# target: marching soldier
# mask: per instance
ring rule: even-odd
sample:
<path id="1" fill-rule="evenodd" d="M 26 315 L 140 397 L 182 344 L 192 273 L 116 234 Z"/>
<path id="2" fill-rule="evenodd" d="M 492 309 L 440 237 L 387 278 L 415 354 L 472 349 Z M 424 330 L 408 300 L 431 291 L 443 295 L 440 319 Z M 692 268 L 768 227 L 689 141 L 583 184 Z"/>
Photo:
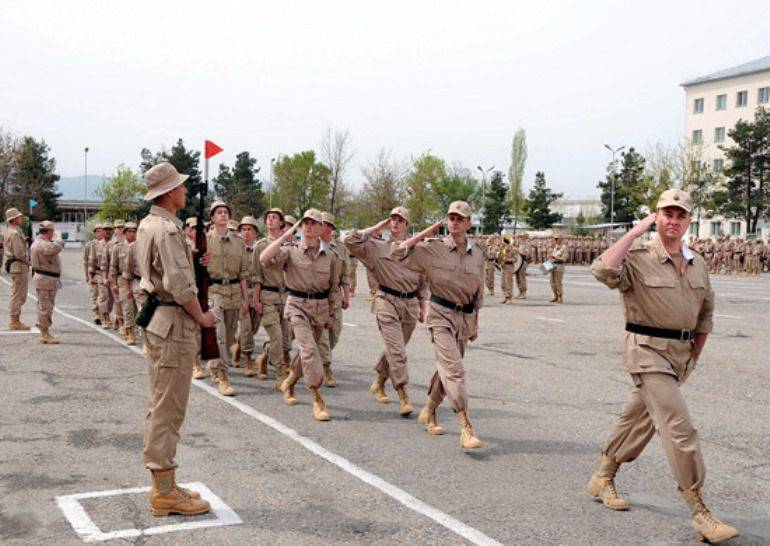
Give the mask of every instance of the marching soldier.
<path id="1" fill-rule="evenodd" d="M 128 290 L 125 281 L 125 271 L 128 246 L 125 235 L 125 229 L 126 223 L 122 220 L 116 220 L 115 224 L 116 237 L 110 251 L 109 273 L 111 289 L 115 299 L 114 307 L 117 326 L 116 330 L 128 341 L 128 333 L 126 327 L 126 319 L 124 315 L 124 304 L 127 298 L 127 294 Z M 128 345 L 133 345 L 135 342 Z"/>
<path id="2" fill-rule="evenodd" d="M 718 544 L 737 535 L 737 531 L 719 521 L 706 507 L 700 493 L 705 477 L 705 470 L 697 435 L 679 387 L 694 370 L 712 326 L 714 299 L 706 262 L 682 244 L 681 240 L 691 221 L 692 200 L 687 193 L 677 188 L 661 193 L 655 212 L 633 228 L 592 264 L 592 271 L 597 280 L 621 293 L 626 323 L 623 358 L 624 366 L 631 375 L 635 387 L 603 451 L 601 464 L 590 480 L 588 490 L 592 496 L 601 498 L 606 507 L 616 510 L 627 510 L 628 502 L 617 495 L 614 479 L 620 464 L 636 460 L 657 430 L 672 474 L 692 514 L 692 522 L 699 539 Z M 645 244 L 633 246 L 636 239 L 645 233 L 654 222 L 657 226 L 657 235 Z"/>
<path id="3" fill-rule="evenodd" d="M 96 242 L 103 236 L 102 224 L 96 223 L 93 228 L 94 238 L 87 241 L 84 246 L 83 259 L 84 275 L 84 279 L 89 288 L 91 303 L 91 308 L 94 319 L 94 324 L 101 325 L 101 319 L 98 308 L 98 287 L 94 279 L 94 275 L 89 266 Z"/>
<path id="4" fill-rule="evenodd" d="M 568 250 L 561 237 L 556 237 L 554 241 L 554 245 L 549 253 L 550 259 L 553 263 L 555 267 L 550 271 L 550 284 L 553 294 L 553 299 L 549 302 L 559 304 L 563 304 L 563 280 L 565 269 L 565 262 Z"/>
<path id="5" fill-rule="evenodd" d="M 399 397 L 400 405 L 399 414 L 405 417 L 414 412 L 406 388 L 409 381 L 406 348 L 418 321 L 424 322 L 427 291 L 422 275 L 406 267 L 404 263 L 392 256 L 393 250 L 405 239 L 409 225 L 409 211 L 404 207 L 400 206 L 393 209 L 389 217 L 375 225 L 362 231 L 354 230 L 345 237 L 345 244 L 353 256 L 358 256 L 364 264 L 373 269 L 381 281 L 373 307 L 378 327 L 382 336 L 385 348 L 381 354 L 375 367 L 376 376 L 369 390 L 380 403 L 387 404 L 389 399 L 383 388 L 389 377 Z M 391 235 L 390 241 L 379 240 L 376 236 L 388 225 Z"/>
<path id="6" fill-rule="evenodd" d="M 185 240 L 182 223 L 174 213 L 184 206 L 187 190 L 184 183 L 189 176 L 180 174 L 170 163 L 161 163 L 151 168 L 145 175 L 147 191 L 143 199 L 154 202 L 149 213 L 140 223 L 136 240 L 138 266 L 141 273 L 141 288 L 158 300 L 158 304 L 144 333 L 149 363 L 149 390 L 148 411 L 145 419 L 143 456 L 144 464 L 152 472 L 152 486 L 149 497 L 149 504 L 154 516 L 166 516 L 172 513 L 188 516 L 206 513 L 210 508 L 209 503 L 201 498 L 199 493 L 179 487 L 175 480 L 176 463 L 174 459 L 188 402 L 193 361 L 198 351 L 199 326 L 213 327 L 217 321 L 211 312 L 203 313 L 198 302 L 191 252 Z"/>
<path id="7" fill-rule="evenodd" d="M 55 304 L 56 293 L 62 286 L 60 279 L 61 273 L 61 263 L 59 254 L 64 247 L 64 242 L 58 232 L 54 232 L 54 224 L 49 221 L 44 221 L 40 224 L 38 237 L 31 247 L 31 262 L 33 273 L 33 284 L 36 290 L 38 302 L 37 307 L 37 325 L 40 331 L 37 341 L 42 344 L 60 344 L 59 340 L 50 335 L 50 328 L 52 324 L 52 315 Z M 52 239 L 56 234 L 56 240 Z"/>
<path id="8" fill-rule="evenodd" d="M 339 284 L 341 263 L 337 256 L 320 238 L 323 230 L 321 213 L 315 209 L 308 209 L 304 214 L 300 223 L 295 224 L 264 249 L 259 258 L 263 266 L 281 265 L 285 272 L 285 280 L 289 294 L 286 305 L 286 311 L 299 346 L 299 351 L 291 360 L 289 376 L 282 382 L 281 389 L 284 393 L 284 404 L 297 405 L 294 388 L 299 378 L 304 375 L 306 384 L 313 398 L 313 415 L 317 421 L 329 421 L 330 415 L 320 392 L 320 387 L 323 380 L 323 367 L 318 344 L 323 330 L 331 328 L 334 313 L 341 303 Z M 301 224 L 304 239 L 298 243 L 283 245 L 289 242 Z"/>
<path id="9" fill-rule="evenodd" d="M 518 255 L 518 249 L 514 246 L 512 237 L 509 235 L 505 235 L 498 254 L 498 258 L 502 269 L 502 281 L 501 286 L 504 297 L 500 304 L 511 304 L 513 297 L 513 284 L 514 270 Z"/>
<path id="10" fill-rule="evenodd" d="M 526 275 L 529 258 L 530 246 L 528 235 L 525 233 L 521 235 L 517 245 L 518 251 L 522 259 L 522 264 L 516 272 L 515 277 L 517 288 L 517 294 L 513 299 L 526 299 L 527 288 Z"/>
<path id="11" fill-rule="evenodd" d="M 485 261 L 485 283 L 488 294 L 493 296 L 495 293 L 495 265 L 497 261 L 497 246 L 491 236 L 489 236 L 484 239 L 484 244 L 482 245 Z"/>
<path id="12" fill-rule="evenodd" d="M 108 277 L 111 289 L 110 294 L 112 303 L 111 308 L 114 312 L 114 319 L 113 328 L 125 337 L 124 328 L 123 330 L 124 320 L 118 287 L 112 282 L 114 269 L 112 262 L 115 255 L 115 249 L 118 245 L 122 245 L 124 241 L 124 236 L 125 220 L 119 219 L 114 221 L 114 237 L 108 243 Z"/>
<path id="13" fill-rule="evenodd" d="M 9 330 L 27 331 L 31 328 L 20 321 L 20 316 L 22 307 L 26 301 L 30 261 L 28 257 L 27 248 L 25 242 L 25 237 L 20 226 L 24 217 L 17 208 L 9 208 L 5 214 L 7 225 L 4 237 L 4 252 L 6 256 L 6 269 L 11 273 L 11 287 L 9 301 L 9 313 L 10 317 Z"/>
<path id="14" fill-rule="evenodd" d="M 115 248 L 120 248 L 117 257 L 119 264 L 117 268 L 119 276 L 116 280 L 119 290 L 119 296 L 123 312 L 124 324 L 124 333 L 127 345 L 132 346 L 136 344 L 135 330 L 135 326 L 136 315 L 138 311 L 136 299 L 134 297 L 132 283 L 134 275 L 131 270 L 131 261 L 129 256 L 131 249 L 135 244 L 137 229 L 137 224 L 133 222 L 126 222 L 124 230 L 125 240 L 121 246 Z"/>
<path id="15" fill-rule="evenodd" d="M 93 271 L 98 291 L 98 299 L 97 301 L 102 329 L 111 329 L 109 314 L 111 309 L 111 303 L 110 299 L 111 293 L 108 275 L 109 257 L 107 245 L 111 237 L 112 229 L 112 224 L 108 222 L 102 224 L 103 237 L 95 242 L 89 266 L 90 270 Z"/>
<path id="16" fill-rule="evenodd" d="M 464 202 L 456 201 L 450 204 L 446 223 L 449 235 L 420 242 L 436 233 L 444 221 L 440 221 L 400 244 L 392 255 L 406 259 L 406 265 L 426 277 L 431 292 L 429 309 L 426 320 L 434 347 L 437 370 L 432 377 L 428 393 L 428 402 L 419 415 L 419 423 L 425 426 L 430 434 L 437 435 L 443 434 L 444 430 L 437 424 L 436 411 L 445 396 L 449 397 L 454 412 L 458 415 L 461 426 L 461 448 L 480 448 L 483 444 L 475 435 L 467 414 L 468 399 L 465 386 L 463 360 L 467 343 L 478 338 L 478 314 L 483 301 L 483 279 L 484 257 L 481 248 L 469 241 L 466 234 L 471 227 L 471 206 Z"/>
<path id="17" fill-rule="evenodd" d="M 248 312 L 240 318 L 238 349 L 234 358 L 244 365 L 244 375 L 251 377 L 257 373 L 254 369 L 254 361 L 252 356 L 254 349 L 254 337 L 260 326 L 261 314 L 255 306 L 254 292 L 257 281 L 257 266 L 258 258 L 254 255 L 257 249 L 256 237 L 259 233 L 257 221 L 253 216 L 244 216 L 238 226 L 238 232 L 243 240 L 248 264 L 248 271 L 247 282 L 248 294 L 246 301 L 249 307 Z M 260 375 L 259 379 L 266 379 L 266 375 Z"/>

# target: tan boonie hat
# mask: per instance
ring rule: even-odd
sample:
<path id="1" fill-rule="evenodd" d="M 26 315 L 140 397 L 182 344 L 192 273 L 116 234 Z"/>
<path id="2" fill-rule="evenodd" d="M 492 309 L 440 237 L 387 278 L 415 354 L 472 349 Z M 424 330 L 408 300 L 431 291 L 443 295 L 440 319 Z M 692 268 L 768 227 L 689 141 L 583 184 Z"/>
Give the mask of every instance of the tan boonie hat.
<path id="1" fill-rule="evenodd" d="M 397 206 L 390 212 L 390 216 L 396 215 L 404 219 L 408 223 L 410 223 L 410 217 L 408 209 L 402 206 Z"/>
<path id="2" fill-rule="evenodd" d="M 197 217 L 193 216 L 192 217 L 188 217 L 185 221 L 185 225 L 188 227 L 196 227 L 197 225 Z"/>
<path id="3" fill-rule="evenodd" d="M 470 218 L 472 214 L 472 210 L 469 204 L 463 201 L 455 201 L 450 204 L 447 214 L 457 214 L 466 218 Z"/>
<path id="4" fill-rule="evenodd" d="M 238 226 L 239 230 L 241 226 L 246 225 L 250 225 L 254 227 L 258 232 L 260 230 L 259 229 L 257 221 L 253 216 L 246 216 L 241 219 L 241 220 Z"/>
<path id="5" fill-rule="evenodd" d="M 186 181 L 190 175 L 184 174 L 180 174 L 174 166 L 166 161 L 154 166 L 145 173 L 144 180 L 148 190 L 144 197 L 144 201 L 149 201 L 172 190 Z"/>
<path id="6" fill-rule="evenodd" d="M 321 214 L 322 218 L 322 222 L 330 225 L 334 228 L 336 228 L 336 226 L 334 217 L 331 213 L 327 212 L 322 212 Z"/>
<path id="7" fill-rule="evenodd" d="M 228 223 L 228 229 L 230 230 L 237 231 L 239 226 L 238 225 L 234 220 L 229 220 Z"/>
<path id="8" fill-rule="evenodd" d="M 50 221 L 46 220 L 42 221 L 39 225 L 39 231 L 43 231 L 54 230 L 54 223 Z"/>
<path id="9" fill-rule="evenodd" d="M 125 223 L 125 228 L 126 230 L 133 229 L 137 229 L 138 227 L 138 225 L 134 222 L 130 221 Z"/>
<path id="10" fill-rule="evenodd" d="M 16 218 L 23 217 L 23 215 L 18 209 L 14 208 L 9 208 L 11 209 L 6 210 L 5 217 L 7 222 L 9 222 L 14 219 Z"/>
<path id="11" fill-rule="evenodd" d="M 284 221 L 286 224 L 293 225 L 297 222 L 295 217 L 291 215 L 287 215 L 284 217 Z"/>
<path id="12" fill-rule="evenodd" d="M 263 220 L 265 220 L 266 222 L 267 215 L 271 213 L 274 213 L 279 215 L 282 221 L 286 221 L 285 218 L 283 211 L 279 208 L 275 207 L 266 211 L 263 215 Z"/>
<path id="13" fill-rule="evenodd" d="M 217 208 L 222 207 L 226 208 L 228 210 L 228 214 L 232 217 L 232 211 L 229 205 L 227 205 L 224 201 L 218 200 L 212 203 L 209 210 L 209 214 L 210 218 L 214 213 Z"/>
<path id="14" fill-rule="evenodd" d="M 113 226 L 113 224 L 109 221 L 102 223 L 102 228 L 105 229 L 114 229 Z"/>
<path id="15" fill-rule="evenodd" d="M 321 212 L 316 209 L 312 208 L 305 211 L 302 217 L 303 222 L 306 219 L 311 219 L 319 223 L 323 223 L 323 217 Z"/>
<path id="16" fill-rule="evenodd" d="M 680 189 L 674 188 L 665 191 L 661 194 L 657 203 L 657 209 L 673 206 L 681 208 L 689 213 L 692 209 L 692 201 L 690 195 L 686 192 Z"/>
<path id="17" fill-rule="evenodd" d="M 125 228 L 125 221 L 121 219 L 119 219 L 114 221 L 114 228 Z"/>
<path id="18" fill-rule="evenodd" d="M 101 223 L 96 223 L 92 229 L 92 232 L 94 232 L 98 229 L 103 229 L 103 225 Z"/>

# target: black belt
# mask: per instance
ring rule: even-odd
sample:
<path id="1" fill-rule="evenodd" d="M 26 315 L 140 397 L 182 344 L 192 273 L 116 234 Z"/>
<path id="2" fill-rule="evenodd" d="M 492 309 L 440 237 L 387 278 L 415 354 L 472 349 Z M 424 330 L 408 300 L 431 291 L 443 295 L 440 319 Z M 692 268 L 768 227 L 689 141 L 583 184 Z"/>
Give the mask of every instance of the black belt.
<path id="1" fill-rule="evenodd" d="M 294 290 L 289 288 L 288 290 L 289 294 L 295 297 L 306 299 L 319 300 L 328 298 L 330 294 L 330 290 L 326 290 L 322 292 L 317 292 L 313 293 Z"/>
<path id="2" fill-rule="evenodd" d="M 237 278 L 233 279 L 216 279 L 210 278 L 210 282 L 211 284 L 227 286 L 234 284 L 238 284 L 241 280 Z"/>
<path id="3" fill-rule="evenodd" d="M 36 269 L 33 268 L 33 273 L 40 274 L 46 276 L 57 278 L 60 278 L 61 275 L 59 273 L 55 273 L 47 271 Z"/>
<path id="4" fill-rule="evenodd" d="M 178 303 L 174 301 L 158 301 L 158 306 L 178 307 L 182 306 Z"/>
<path id="5" fill-rule="evenodd" d="M 439 296 L 431 294 L 430 301 L 455 311 L 462 311 L 463 313 L 470 314 L 474 312 L 475 308 L 473 302 L 465 305 L 455 303 L 445 299 Z"/>
<path id="6" fill-rule="evenodd" d="M 416 297 L 419 291 L 406 292 L 393 289 L 383 285 L 379 283 L 379 290 L 387 294 L 398 297 L 404 299 L 411 299 Z"/>
<path id="7" fill-rule="evenodd" d="M 495 258 L 487 258 L 487 262 L 488 261 L 494 262 L 498 260 Z"/>
<path id="8" fill-rule="evenodd" d="M 277 287 L 266 285 L 261 285 L 261 290 L 264 290 L 277 293 L 282 293 L 286 291 L 286 289 L 285 288 Z"/>
<path id="9" fill-rule="evenodd" d="M 659 328 L 641 325 L 627 322 L 625 327 L 626 331 L 633 333 L 655 337 L 677 340 L 685 342 L 693 340 L 695 335 L 695 330 L 684 329 L 680 330 Z"/>
<path id="10" fill-rule="evenodd" d="M 142 277 L 138 275 L 132 275 L 134 281 L 135 280 L 141 280 Z"/>

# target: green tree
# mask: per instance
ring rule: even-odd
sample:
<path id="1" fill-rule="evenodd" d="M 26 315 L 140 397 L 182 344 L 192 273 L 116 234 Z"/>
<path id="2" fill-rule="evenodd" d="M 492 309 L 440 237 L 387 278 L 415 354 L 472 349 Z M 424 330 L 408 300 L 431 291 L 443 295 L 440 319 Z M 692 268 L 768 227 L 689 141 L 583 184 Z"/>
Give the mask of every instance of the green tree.
<path id="1" fill-rule="evenodd" d="M 392 159 L 385 150 L 380 150 L 376 160 L 368 163 L 362 170 L 365 181 L 360 191 L 353 196 L 346 211 L 346 215 L 342 220 L 344 226 L 361 227 L 372 225 L 388 216 L 391 210 L 404 203 L 404 185 L 405 167 L 403 163 Z"/>
<path id="2" fill-rule="evenodd" d="M 180 137 L 170 151 L 164 148 L 154 153 L 146 148 L 142 149 L 140 167 L 142 174 L 146 173 L 150 168 L 159 163 L 166 161 L 172 164 L 180 173 L 190 175 L 186 183 L 188 190 L 187 200 L 184 209 L 178 212 L 178 217 L 185 218 L 197 215 L 199 199 L 198 185 L 202 182 L 201 173 L 199 168 L 201 152 L 186 148 L 182 139 Z M 150 204 L 145 204 L 140 211 L 141 215 L 147 214 Z M 207 200 L 211 201 L 211 192 Z"/>
<path id="3" fill-rule="evenodd" d="M 11 199 L 16 206 L 26 213 L 28 209 L 28 199 L 34 199 L 38 204 L 32 210 L 31 219 L 36 220 L 55 219 L 59 213 L 58 204 L 58 198 L 62 195 L 56 192 L 56 183 L 60 177 L 55 171 L 56 167 L 55 159 L 49 156 L 50 149 L 43 139 L 38 141 L 28 136 L 21 139 L 16 156 L 15 172 L 11 180 Z"/>
<path id="4" fill-rule="evenodd" d="M 468 170 L 460 167 L 456 167 L 441 177 L 431 182 L 431 190 L 435 197 L 439 213 L 447 211 L 451 203 L 458 200 L 467 202 L 472 205 L 474 209 L 478 208 L 481 192 L 481 186 Z"/>
<path id="5" fill-rule="evenodd" d="M 585 227 L 586 223 L 586 219 L 581 208 L 575 219 L 575 223 L 571 230 L 572 235 L 581 237 L 588 235 L 588 231 Z"/>
<path id="6" fill-rule="evenodd" d="M 505 182 L 501 171 L 494 171 L 491 178 L 488 189 L 485 194 L 483 226 L 483 232 L 489 234 L 500 233 L 505 223 L 510 222 L 511 217 L 508 197 L 510 188 Z"/>
<path id="7" fill-rule="evenodd" d="M 124 165 L 119 165 L 114 176 L 104 181 L 97 189 L 95 193 L 103 200 L 98 216 L 101 220 L 114 219 L 128 219 L 138 217 L 138 213 L 144 204 L 142 198 L 145 188 L 137 174 Z"/>
<path id="8" fill-rule="evenodd" d="M 281 207 L 285 213 L 294 215 L 298 217 L 308 209 L 313 207 L 324 211 L 328 203 L 331 172 L 327 166 L 317 161 L 315 153 L 311 150 L 288 156 L 283 156 L 274 164 L 274 175 L 273 202 L 275 206 Z"/>
<path id="9" fill-rule="evenodd" d="M 561 193 L 554 193 L 551 189 L 546 186 L 545 176 L 543 172 L 537 172 L 535 178 L 534 184 L 529 193 L 525 208 L 528 223 L 531 228 L 537 230 L 549 229 L 553 224 L 562 221 L 562 214 L 551 212 L 550 207 L 552 203 L 564 195 Z"/>
<path id="10" fill-rule="evenodd" d="M 522 188 L 523 177 L 524 175 L 527 157 L 527 151 L 526 134 L 524 128 L 519 128 L 516 132 L 513 138 L 511 152 L 511 163 L 509 169 L 508 177 L 510 182 L 510 207 L 514 221 L 514 233 L 516 230 L 518 219 L 525 213 L 525 201 Z"/>
<path id="11" fill-rule="evenodd" d="M 641 215 L 641 208 L 645 203 L 645 195 L 650 187 L 645 170 L 645 159 L 631 147 L 627 152 L 623 152 L 621 158 L 621 169 L 619 173 L 615 174 L 615 165 L 611 162 L 608 166 L 606 180 L 598 182 L 597 186 L 601 191 L 602 210 L 605 221 L 611 221 L 610 214 L 611 210 L 612 182 L 615 181 L 614 196 L 614 202 L 615 222 L 631 222 Z"/>
<path id="12" fill-rule="evenodd" d="M 260 168 L 256 166 L 257 160 L 251 156 L 247 150 L 236 155 L 236 160 L 232 169 L 223 163 L 219 165 L 219 172 L 214 181 L 214 187 L 217 197 L 230 205 L 235 218 L 239 219 L 247 215 L 252 215 L 259 218 L 264 210 L 264 194 L 262 190 L 262 184 L 258 177 Z"/>
<path id="13" fill-rule="evenodd" d="M 418 228 L 424 226 L 435 217 L 439 207 L 437 197 L 433 190 L 434 186 L 447 175 L 446 163 L 441 159 L 426 152 L 417 158 L 412 160 L 412 166 L 406 178 L 405 189 L 407 196 L 407 208 L 409 208 L 413 227 Z M 447 212 L 443 210 L 440 214 Z"/>
<path id="14" fill-rule="evenodd" d="M 15 175 L 18 150 L 18 139 L 9 131 L 7 131 L 0 127 L 0 211 L 4 211 L 11 207 L 11 186 L 13 178 Z"/>

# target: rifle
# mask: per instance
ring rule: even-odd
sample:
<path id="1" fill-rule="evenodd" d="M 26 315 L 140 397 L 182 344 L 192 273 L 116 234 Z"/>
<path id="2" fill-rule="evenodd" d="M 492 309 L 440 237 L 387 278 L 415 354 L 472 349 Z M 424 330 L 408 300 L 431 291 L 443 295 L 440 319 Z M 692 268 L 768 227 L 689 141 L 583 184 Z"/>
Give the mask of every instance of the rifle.
<path id="1" fill-rule="evenodd" d="M 198 298 L 201 309 L 204 313 L 209 310 L 208 301 L 209 279 L 207 268 L 200 263 L 200 259 L 207 251 L 207 242 L 204 224 L 204 215 L 205 199 L 208 189 L 208 169 L 206 169 L 206 179 L 198 185 L 199 203 L 196 226 L 195 247 L 197 252 L 194 256 L 194 268 L 198 293 Z M 212 360 L 220 357 L 216 336 L 216 329 L 212 327 L 201 327 L 200 360 Z"/>

